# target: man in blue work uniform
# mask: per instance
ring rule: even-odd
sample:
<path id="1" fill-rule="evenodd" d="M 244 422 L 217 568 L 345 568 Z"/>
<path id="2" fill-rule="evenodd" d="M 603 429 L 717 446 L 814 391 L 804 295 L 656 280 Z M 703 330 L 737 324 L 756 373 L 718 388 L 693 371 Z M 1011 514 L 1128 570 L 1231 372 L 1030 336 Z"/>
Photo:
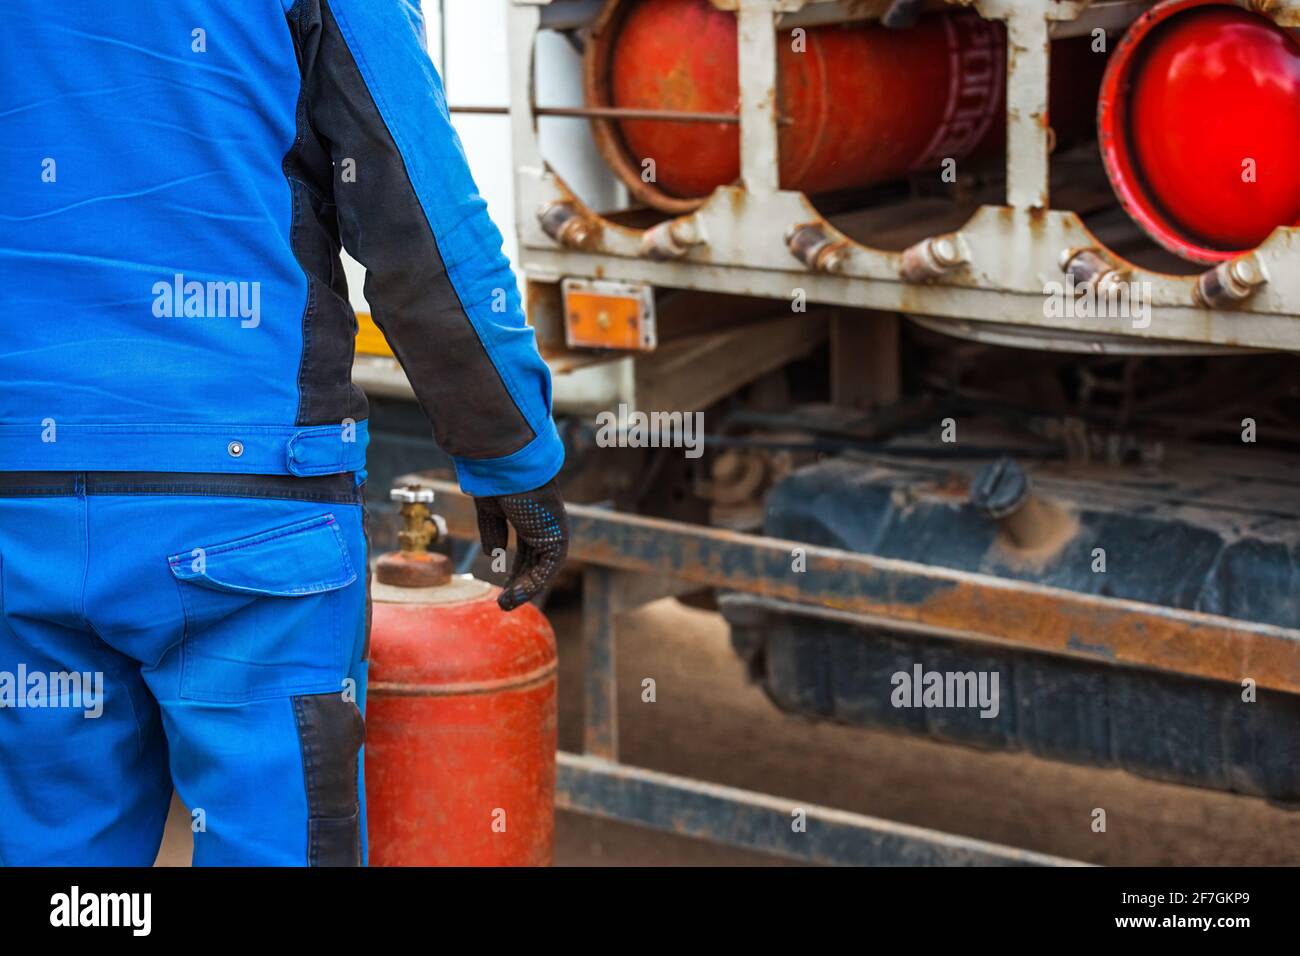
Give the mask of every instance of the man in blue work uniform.
<path id="1" fill-rule="evenodd" d="M 350 381 L 355 325 L 338 254 L 343 246 L 368 269 L 365 293 L 465 491 L 476 497 L 485 546 L 504 547 L 510 523 L 520 545 L 501 603 L 508 610 L 536 595 L 564 559 L 568 525 L 553 481 L 564 455 L 550 416 L 550 378 L 521 312 L 517 287 L 448 117 L 440 82 L 424 50 L 418 5 L 408 0 L 8 0 L 0 33 L 0 451 L 0 864 L 151 864 L 174 787 L 194 815 L 196 864 L 354 865 L 365 861 L 364 807 L 359 787 L 365 681 L 367 556 L 362 514 L 367 402 Z"/>

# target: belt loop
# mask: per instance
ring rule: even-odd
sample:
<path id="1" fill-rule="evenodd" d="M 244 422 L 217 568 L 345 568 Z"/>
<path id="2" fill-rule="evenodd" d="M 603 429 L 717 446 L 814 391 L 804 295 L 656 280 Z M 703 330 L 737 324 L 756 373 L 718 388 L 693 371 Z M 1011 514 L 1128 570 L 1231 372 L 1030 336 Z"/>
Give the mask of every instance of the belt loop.
<path id="1" fill-rule="evenodd" d="M 339 426 L 315 426 L 304 428 L 292 437 L 285 446 L 285 466 L 289 473 L 300 477 L 345 472 L 361 472 L 365 466 L 365 452 L 368 442 L 367 422 L 355 423 L 355 429 L 350 435 Z"/>

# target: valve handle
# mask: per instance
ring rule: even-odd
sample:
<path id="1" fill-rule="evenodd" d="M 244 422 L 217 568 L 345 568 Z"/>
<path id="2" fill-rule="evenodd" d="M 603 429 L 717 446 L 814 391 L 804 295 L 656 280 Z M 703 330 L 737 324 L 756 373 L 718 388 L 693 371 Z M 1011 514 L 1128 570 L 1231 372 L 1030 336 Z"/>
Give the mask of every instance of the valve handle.
<path id="1" fill-rule="evenodd" d="M 434 500 L 434 493 L 432 489 L 411 485 L 402 487 L 393 487 L 390 492 L 390 500 L 406 504 L 432 504 Z"/>

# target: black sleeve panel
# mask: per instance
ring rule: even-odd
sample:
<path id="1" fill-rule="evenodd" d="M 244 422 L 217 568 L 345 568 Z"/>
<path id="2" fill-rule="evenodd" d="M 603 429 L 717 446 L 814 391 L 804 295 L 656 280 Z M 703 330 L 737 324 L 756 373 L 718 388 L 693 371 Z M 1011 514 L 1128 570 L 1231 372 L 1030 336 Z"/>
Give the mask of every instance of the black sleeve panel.
<path id="1" fill-rule="evenodd" d="M 476 286 L 467 291 L 479 300 L 466 303 L 449 273 L 436 231 L 399 149 L 327 0 L 299 0 L 289 15 L 297 36 L 309 122 L 334 162 L 333 189 L 342 244 L 368 270 L 365 293 L 375 319 L 406 373 L 444 451 L 463 459 L 497 459 L 517 454 L 541 433 L 538 416 L 549 426 L 549 377 L 543 389 L 529 387 L 538 374 L 528 363 L 540 361 L 520 312 L 515 327 L 483 314 L 497 297 L 517 307 L 518 293 L 509 267 L 485 275 L 503 288 L 485 301 L 481 269 Z M 491 255 L 501 259 L 499 233 L 495 249 L 488 248 L 490 232 L 477 227 L 483 255 L 477 257 L 473 248 L 460 256 L 492 263 Z M 483 205 L 476 195 L 452 197 L 450 215 L 462 215 L 469 202 Z M 526 332 L 532 356 L 519 352 L 518 332 Z M 430 128 L 452 133 L 444 112 Z M 451 182 L 473 184 L 466 169 L 457 171 Z M 413 43 L 410 37 L 393 37 L 392 43 Z M 366 54 L 380 58 L 387 52 L 381 48 Z M 466 244 L 462 233 L 454 241 Z"/>

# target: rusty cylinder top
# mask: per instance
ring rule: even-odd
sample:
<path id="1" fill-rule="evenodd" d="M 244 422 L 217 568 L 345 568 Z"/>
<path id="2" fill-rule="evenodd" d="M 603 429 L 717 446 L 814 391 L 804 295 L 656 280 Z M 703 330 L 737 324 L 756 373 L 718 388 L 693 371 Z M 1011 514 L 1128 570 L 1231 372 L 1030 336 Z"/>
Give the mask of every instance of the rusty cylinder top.
<path id="1" fill-rule="evenodd" d="M 376 578 L 381 584 L 401 588 L 420 589 L 447 585 L 452 579 L 452 564 L 448 557 L 439 553 L 400 550 L 381 555 L 376 564 Z"/>

